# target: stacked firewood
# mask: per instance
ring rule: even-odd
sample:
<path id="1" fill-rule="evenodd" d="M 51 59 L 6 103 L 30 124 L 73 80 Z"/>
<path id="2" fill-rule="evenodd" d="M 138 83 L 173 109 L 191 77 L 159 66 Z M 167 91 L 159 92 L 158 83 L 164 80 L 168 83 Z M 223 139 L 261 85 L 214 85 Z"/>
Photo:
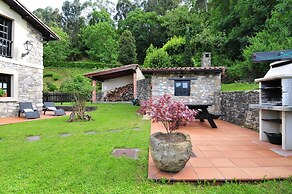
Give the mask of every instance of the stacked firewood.
<path id="1" fill-rule="evenodd" d="M 128 84 L 128 85 L 121 87 L 115 89 L 108 92 L 107 93 L 105 97 L 104 96 L 104 101 L 113 101 L 111 102 L 118 101 L 131 101 L 133 98 L 133 84 Z"/>

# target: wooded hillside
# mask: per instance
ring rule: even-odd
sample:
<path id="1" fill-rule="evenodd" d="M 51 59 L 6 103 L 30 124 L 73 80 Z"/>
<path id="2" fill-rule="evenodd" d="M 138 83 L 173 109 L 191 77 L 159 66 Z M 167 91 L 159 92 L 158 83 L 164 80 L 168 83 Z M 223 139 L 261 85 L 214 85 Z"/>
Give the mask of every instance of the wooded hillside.
<path id="1" fill-rule="evenodd" d="M 272 51 L 292 48 L 292 0 L 180 0 L 118 0 L 116 6 L 109 1 L 93 0 L 82 3 L 78 0 L 64 2 L 61 10 L 49 8 L 38 9 L 33 12 L 56 32 L 62 40 L 47 43 L 44 49 L 44 63 L 52 62 L 89 60 L 104 64 L 115 64 L 119 62 L 123 65 L 135 63 L 149 67 L 186 66 L 199 66 L 202 53 L 206 51 L 212 53 L 212 66 L 228 66 L 228 76 L 225 81 L 232 82 L 238 80 L 252 80 L 257 77 L 262 77 L 270 67 L 266 64 L 252 64 L 250 59 L 253 52 Z"/>

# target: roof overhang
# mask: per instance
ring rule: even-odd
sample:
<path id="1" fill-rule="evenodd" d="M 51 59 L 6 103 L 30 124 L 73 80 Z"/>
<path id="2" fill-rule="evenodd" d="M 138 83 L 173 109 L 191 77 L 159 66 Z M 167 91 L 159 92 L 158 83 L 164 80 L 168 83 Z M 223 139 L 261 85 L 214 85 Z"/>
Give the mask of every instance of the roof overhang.
<path id="1" fill-rule="evenodd" d="M 108 69 L 100 71 L 92 72 L 84 74 L 84 76 L 89 78 L 93 80 L 102 81 L 115 78 L 126 76 L 133 75 L 134 72 L 135 74 L 137 67 L 138 69 L 138 64 L 130 64 L 132 65 L 128 65 L 115 68 Z"/>
<path id="2" fill-rule="evenodd" d="M 15 11 L 20 15 L 22 16 L 22 18 L 32 25 L 34 28 L 41 32 L 42 36 L 43 36 L 44 40 L 48 41 L 53 40 L 59 40 L 60 38 L 47 26 L 40 20 L 31 12 L 23 5 L 18 1 L 16 0 L 3 0 L 6 4 L 10 6 L 11 9 Z"/>

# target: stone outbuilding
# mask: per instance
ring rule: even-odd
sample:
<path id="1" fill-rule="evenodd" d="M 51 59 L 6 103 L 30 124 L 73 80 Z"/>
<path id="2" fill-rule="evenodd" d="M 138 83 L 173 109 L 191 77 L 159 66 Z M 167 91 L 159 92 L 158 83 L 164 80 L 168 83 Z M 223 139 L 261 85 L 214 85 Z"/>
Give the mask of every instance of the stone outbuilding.
<path id="1" fill-rule="evenodd" d="M 43 41 L 59 40 L 58 36 L 23 5 L 16 0 L 0 0 L 0 88 L 5 91 L 5 95 L 0 97 L 0 118 L 3 117 L 16 116 L 19 108 L 19 102 L 32 102 L 34 107 L 41 111 L 43 104 L 42 94 L 43 90 Z"/>
<path id="2" fill-rule="evenodd" d="M 141 80 L 145 78 L 140 69 L 138 64 L 129 64 L 131 65 L 127 65 L 109 69 L 98 71 L 87 73 L 83 75 L 91 79 L 92 79 L 92 86 L 95 87 L 97 81 L 101 81 L 101 89 L 102 91 L 98 97 L 97 98 L 96 90 L 94 90 L 92 95 L 93 97 L 91 102 L 95 102 L 99 99 L 105 99 L 108 93 L 117 88 L 120 88 L 129 85 L 133 85 L 129 88 L 134 91 L 127 91 L 130 89 L 128 88 L 122 93 L 126 94 L 130 92 L 132 93 L 132 98 L 137 98 L 137 81 Z M 123 101 L 122 96 L 117 100 L 122 101 Z"/>
<path id="3" fill-rule="evenodd" d="M 139 93 L 138 98 L 141 100 L 149 97 L 154 98 L 167 94 L 172 95 L 175 100 L 181 101 L 185 103 L 194 104 L 212 104 L 212 106 L 208 109 L 213 112 L 221 112 L 221 77 L 224 73 L 225 69 L 224 67 L 215 67 L 208 66 L 204 67 L 179 67 L 171 68 L 149 69 L 142 69 L 143 75 L 151 75 L 151 80 L 147 83 L 151 85 L 151 90 L 147 89 L 143 90 L 148 92 L 148 94 Z M 147 84 L 141 83 L 137 85 L 144 88 L 147 88 Z"/>

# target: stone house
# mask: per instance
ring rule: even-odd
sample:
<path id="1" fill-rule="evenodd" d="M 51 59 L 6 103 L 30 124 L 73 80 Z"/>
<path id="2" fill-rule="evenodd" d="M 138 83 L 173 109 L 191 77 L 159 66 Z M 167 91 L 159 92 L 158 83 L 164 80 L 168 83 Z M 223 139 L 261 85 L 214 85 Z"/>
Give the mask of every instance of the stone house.
<path id="1" fill-rule="evenodd" d="M 221 112 L 221 77 L 225 70 L 225 67 L 216 67 L 207 66 L 203 67 L 179 67 L 171 68 L 149 69 L 142 69 L 143 75 L 151 75 L 151 80 L 145 82 L 148 83 L 138 83 L 138 88 L 145 92 L 140 92 L 138 98 L 140 99 L 155 98 L 163 95 L 168 94 L 172 95 L 175 100 L 181 101 L 185 103 L 192 104 L 212 104 L 212 106 L 208 109 L 213 112 Z M 150 90 L 146 88 L 149 88 L 148 84 L 150 84 Z"/>
<path id="2" fill-rule="evenodd" d="M 4 97 L 0 97 L 0 117 L 16 116 L 18 112 L 19 102 L 32 102 L 34 107 L 41 111 L 43 104 L 42 96 L 43 86 L 43 41 L 58 40 L 58 36 L 23 5 L 16 0 L 0 0 L 0 88 L 4 90 L 6 94 Z"/>

